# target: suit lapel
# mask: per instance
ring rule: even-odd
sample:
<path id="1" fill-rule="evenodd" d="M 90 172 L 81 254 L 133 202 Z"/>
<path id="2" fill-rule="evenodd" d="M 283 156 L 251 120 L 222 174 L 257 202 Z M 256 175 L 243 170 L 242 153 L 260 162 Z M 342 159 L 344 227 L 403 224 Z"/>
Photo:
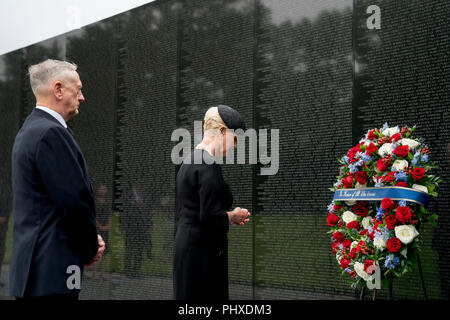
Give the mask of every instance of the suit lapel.
<path id="1" fill-rule="evenodd" d="M 87 166 L 85 159 L 80 147 L 79 146 L 74 137 L 72 131 L 69 127 L 65 128 L 64 127 L 60 122 L 51 115 L 48 113 L 42 110 L 38 109 L 35 108 L 31 114 L 30 115 L 30 116 L 41 117 L 45 118 L 58 124 L 62 127 L 67 131 L 67 134 L 73 142 L 73 144 L 75 148 L 74 150 L 77 155 L 77 158 L 80 165 L 83 171 L 83 174 L 86 181 L 89 186 L 92 195 L 94 195 L 93 189 L 88 175 Z"/>

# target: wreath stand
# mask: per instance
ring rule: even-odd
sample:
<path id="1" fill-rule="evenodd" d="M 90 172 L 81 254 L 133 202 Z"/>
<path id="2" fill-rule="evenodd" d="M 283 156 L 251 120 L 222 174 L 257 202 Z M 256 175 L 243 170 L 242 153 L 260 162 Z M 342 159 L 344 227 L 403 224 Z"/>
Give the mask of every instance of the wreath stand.
<path id="1" fill-rule="evenodd" d="M 418 253 L 417 252 L 418 269 L 422 287 L 423 294 L 424 296 L 424 300 L 428 300 L 423 274 L 420 257 Z M 389 284 L 387 300 L 392 300 L 393 280 L 392 278 L 390 282 L 389 280 Z M 364 298 L 366 290 L 366 286 L 363 286 L 363 287 L 360 293 L 360 297 L 359 300 L 364 300 Z M 373 289 L 373 300 L 375 300 L 376 294 L 376 289 Z"/>

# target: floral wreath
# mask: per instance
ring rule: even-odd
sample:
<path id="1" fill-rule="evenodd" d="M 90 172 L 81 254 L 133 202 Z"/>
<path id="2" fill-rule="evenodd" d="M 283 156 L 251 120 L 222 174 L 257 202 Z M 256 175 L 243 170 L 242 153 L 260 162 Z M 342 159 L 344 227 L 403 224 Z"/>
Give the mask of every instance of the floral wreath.
<path id="1" fill-rule="evenodd" d="M 427 211 L 425 201 L 415 201 L 412 197 L 404 199 L 397 194 L 410 193 L 414 196 L 425 198 L 438 196 L 437 188 L 441 180 L 429 172 L 438 167 L 429 158 L 429 148 L 424 143 L 423 139 L 417 139 L 411 135 L 416 127 L 389 127 L 387 123 L 380 129 L 369 130 L 363 139 L 344 156 L 337 161 L 341 164 L 337 181 L 330 190 L 335 192 L 335 196 L 328 208 L 327 222 L 331 229 L 328 233 L 332 235 L 332 250 L 342 270 L 342 275 L 348 276 L 353 288 L 362 287 L 379 278 L 384 286 L 395 278 L 398 278 L 417 265 L 417 253 L 420 245 L 418 236 L 422 223 L 428 223 L 436 227 L 437 215 Z M 387 196 L 377 198 L 377 195 L 389 195 L 396 191 L 397 197 Z M 375 275 L 378 269 L 379 277 Z M 345 198 L 339 198 L 339 194 Z"/>

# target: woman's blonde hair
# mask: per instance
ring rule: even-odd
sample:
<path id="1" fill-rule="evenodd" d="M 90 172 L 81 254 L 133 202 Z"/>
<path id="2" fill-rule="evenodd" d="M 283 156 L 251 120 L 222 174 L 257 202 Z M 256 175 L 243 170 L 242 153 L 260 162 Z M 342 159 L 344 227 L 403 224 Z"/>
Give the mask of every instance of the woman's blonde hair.
<path id="1" fill-rule="evenodd" d="M 205 114 L 204 121 L 204 130 L 205 134 L 208 130 L 220 129 L 218 128 L 223 127 L 228 128 L 222 119 L 218 111 L 218 107 L 210 107 Z"/>

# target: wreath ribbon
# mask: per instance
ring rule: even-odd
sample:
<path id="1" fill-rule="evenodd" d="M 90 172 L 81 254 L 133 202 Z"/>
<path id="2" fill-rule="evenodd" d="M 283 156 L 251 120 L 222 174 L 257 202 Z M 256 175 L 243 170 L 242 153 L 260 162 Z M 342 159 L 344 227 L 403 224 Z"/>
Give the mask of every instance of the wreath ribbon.
<path id="1" fill-rule="evenodd" d="M 335 192 L 333 200 L 338 201 L 360 200 L 371 201 L 380 201 L 387 197 L 388 197 L 392 200 L 403 200 L 419 204 L 425 207 L 429 200 L 428 195 L 424 192 L 409 188 L 401 187 L 370 187 L 368 188 L 360 188 L 340 189 Z"/>

